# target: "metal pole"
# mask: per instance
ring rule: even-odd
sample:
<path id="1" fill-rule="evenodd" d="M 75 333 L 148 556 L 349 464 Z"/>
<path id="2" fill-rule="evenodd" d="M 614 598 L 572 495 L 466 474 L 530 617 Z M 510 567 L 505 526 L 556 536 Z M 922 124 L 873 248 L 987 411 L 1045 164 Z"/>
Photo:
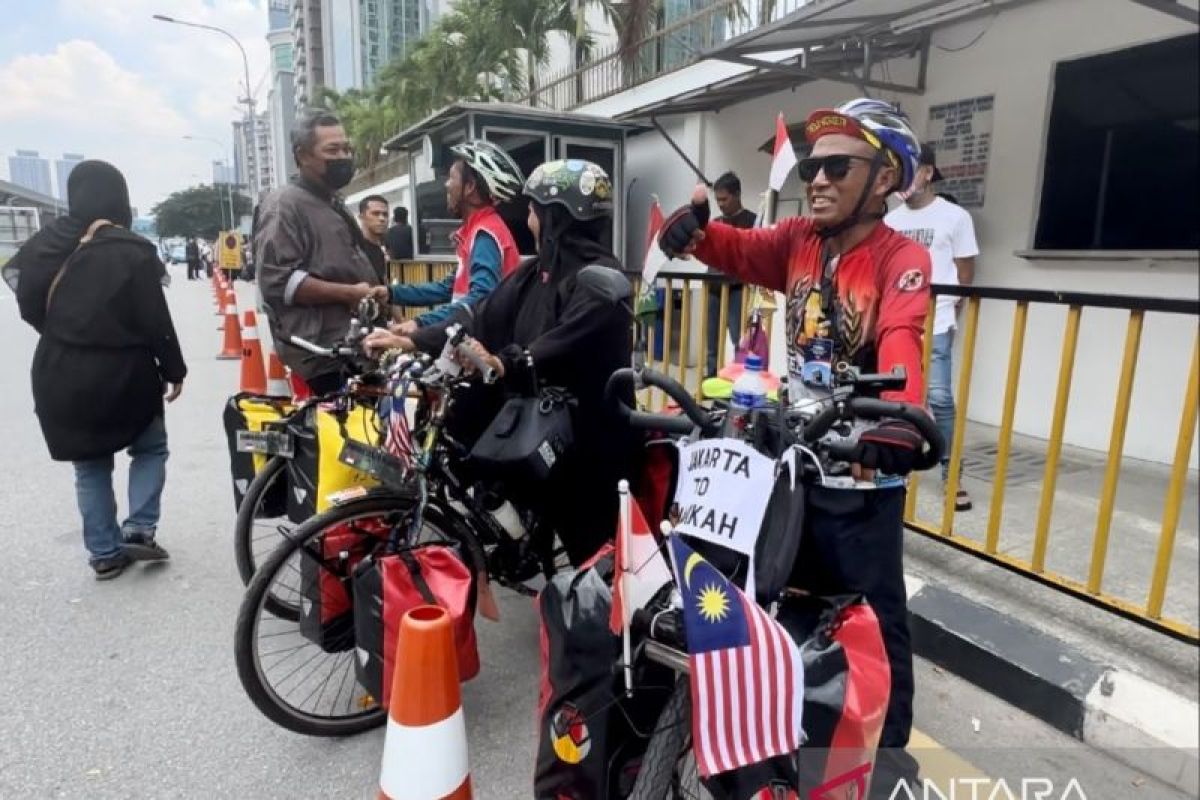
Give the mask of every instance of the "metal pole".
<path id="1" fill-rule="evenodd" d="M 227 30 L 216 26 L 182 20 L 159 14 L 153 14 L 152 18 L 160 21 L 217 32 L 229 38 L 239 49 L 243 62 L 246 97 L 240 102 L 245 102 L 247 106 L 248 122 L 248 129 L 250 136 L 250 146 L 247 150 L 246 158 L 247 162 L 249 188 L 252 194 L 257 183 L 258 172 L 256 156 L 257 138 L 255 111 L 255 104 L 250 79 L 247 54 L 239 39 Z"/>

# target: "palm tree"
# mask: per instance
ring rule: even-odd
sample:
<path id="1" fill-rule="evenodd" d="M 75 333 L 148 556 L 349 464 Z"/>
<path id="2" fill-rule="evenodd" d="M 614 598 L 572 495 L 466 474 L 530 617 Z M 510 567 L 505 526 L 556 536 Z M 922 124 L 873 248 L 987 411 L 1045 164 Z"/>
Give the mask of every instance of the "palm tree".
<path id="1" fill-rule="evenodd" d="M 571 40 L 576 51 L 590 51 L 591 36 L 582 20 L 582 12 L 575 0 L 482 0 L 491 6 L 490 20 L 496 24 L 495 34 L 497 41 L 502 42 L 506 50 L 524 50 L 526 87 L 532 105 L 537 106 L 537 71 L 549 61 L 551 33 L 561 33 Z"/>

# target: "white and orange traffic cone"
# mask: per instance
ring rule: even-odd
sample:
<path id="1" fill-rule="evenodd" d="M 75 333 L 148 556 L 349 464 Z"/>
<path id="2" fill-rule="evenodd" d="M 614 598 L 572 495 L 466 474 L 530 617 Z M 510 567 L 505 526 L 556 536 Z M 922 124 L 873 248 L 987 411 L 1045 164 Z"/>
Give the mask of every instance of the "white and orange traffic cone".
<path id="1" fill-rule="evenodd" d="M 465 721 L 462 711 L 457 660 L 451 619 L 447 610 L 434 606 L 421 606 L 408 611 L 402 619 L 398 636 L 390 706 L 380 777 L 379 800 L 468 800 L 472 797 L 468 761 Z"/>
<path id="2" fill-rule="evenodd" d="M 267 390 L 267 382 L 265 372 L 261 345 L 258 334 L 256 315 L 253 310 L 246 310 L 244 314 L 244 320 L 241 332 L 242 336 L 240 392 L 264 395 Z"/>
<path id="3" fill-rule="evenodd" d="M 266 393 L 268 397 L 290 398 L 292 393 L 286 369 L 274 348 L 273 343 L 270 339 L 263 339 L 263 348 L 266 358 L 267 367 L 266 380 L 267 384 Z"/>
<path id="4" fill-rule="evenodd" d="M 224 334 L 223 347 L 217 357 L 219 359 L 242 359 L 242 341 L 236 303 L 236 295 L 230 292 L 225 294 L 224 317 Z"/>

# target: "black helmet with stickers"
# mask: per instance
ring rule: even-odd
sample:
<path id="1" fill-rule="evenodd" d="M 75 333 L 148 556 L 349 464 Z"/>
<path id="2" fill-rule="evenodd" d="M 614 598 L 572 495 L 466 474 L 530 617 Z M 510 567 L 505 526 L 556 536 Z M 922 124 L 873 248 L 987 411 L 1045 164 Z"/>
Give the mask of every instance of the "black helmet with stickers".
<path id="1" fill-rule="evenodd" d="M 492 143 L 484 140 L 474 140 L 451 146 L 451 152 L 460 158 L 485 181 L 491 196 L 501 203 L 514 199 L 520 190 L 523 180 L 522 172 L 515 162 L 504 150 Z"/>
<path id="2" fill-rule="evenodd" d="M 536 168 L 525 184 L 524 193 L 539 205 L 561 204 L 573 218 L 583 221 L 611 217 L 613 213 L 613 188 L 609 176 L 598 164 L 579 159 L 568 159 L 547 162 Z"/>

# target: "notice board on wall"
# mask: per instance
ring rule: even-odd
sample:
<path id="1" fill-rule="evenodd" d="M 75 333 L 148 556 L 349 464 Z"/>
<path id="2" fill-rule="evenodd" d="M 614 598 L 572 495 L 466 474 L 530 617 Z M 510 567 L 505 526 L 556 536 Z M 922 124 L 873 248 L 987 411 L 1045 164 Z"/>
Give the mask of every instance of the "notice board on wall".
<path id="1" fill-rule="evenodd" d="M 925 139 L 936 151 L 938 168 L 945 179 L 937 187 L 937 192 L 953 195 L 962 207 L 975 208 L 983 206 L 993 124 L 994 95 L 987 95 L 930 106 Z"/>

